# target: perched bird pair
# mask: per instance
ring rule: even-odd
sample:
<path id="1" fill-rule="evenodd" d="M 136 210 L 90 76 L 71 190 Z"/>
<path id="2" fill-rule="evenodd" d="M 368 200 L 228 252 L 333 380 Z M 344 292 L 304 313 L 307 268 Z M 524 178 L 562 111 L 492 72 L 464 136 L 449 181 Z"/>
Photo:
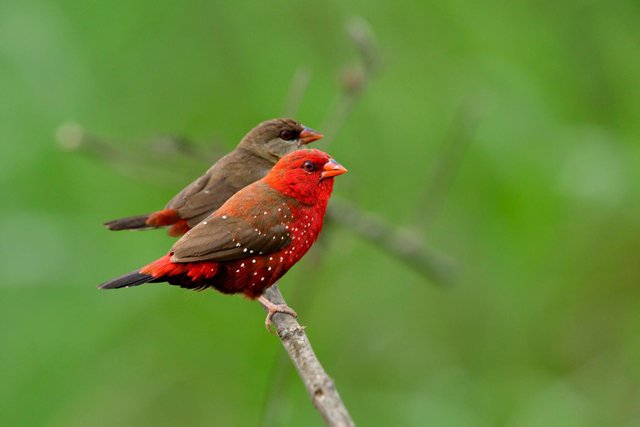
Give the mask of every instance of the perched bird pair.
<path id="1" fill-rule="evenodd" d="M 245 136 L 236 149 L 213 165 L 204 175 L 177 194 L 163 210 L 149 214 L 115 220 L 105 224 L 112 230 L 153 228 L 170 226 L 169 234 L 176 236 L 185 233 L 165 256 L 133 272 L 101 284 L 100 289 L 112 289 L 139 285 L 144 283 L 165 282 L 186 288 L 199 290 L 212 287 L 224 293 L 241 293 L 252 299 L 257 299 L 269 310 L 265 323 L 268 330 L 274 313 L 282 312 L 297 316 L 287 305 L 275 305 L 262 296 L 263 291 L 273 284 L 302 258 L 316 240 L 321 230 L 324 216 L 333 185 L 333 178 L 347 171 L 327 154 L 319 150 L 302 149 L 305 145 L 322 137 L 322 135 L 290 119 L 276 119 L 260 124 Z"/>

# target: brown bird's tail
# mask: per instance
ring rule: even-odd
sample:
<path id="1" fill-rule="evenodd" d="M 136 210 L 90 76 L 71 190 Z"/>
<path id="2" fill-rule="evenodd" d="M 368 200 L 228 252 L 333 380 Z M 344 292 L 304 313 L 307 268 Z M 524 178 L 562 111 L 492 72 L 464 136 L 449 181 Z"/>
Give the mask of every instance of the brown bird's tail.
<path id="1" fill-rule="evenodd" d="M 144 230 L 168 226 L 171 226 L 167 234 L 173 237 L 178 237 L 186 233 L 190 228 L 187 220 L 181 218 L 178 212 L 172 208 L 159 211 L 143 215 L 128 217 L 114 220 L 104 223 L 111 230 Z"/>
<path id="2" fill-rule="evenodd" d="M 109 221 L 104 224 L 108 228 L 115 231 L 120 230 L 131 230 L 153 228 L 147 222 L 151 214 L 141 215 L 128 217 Z"/>
<path id="3" fill-rule="evenodd" d="M 115 289 L 127 287 L 135 286 L 154 281 L 155 278 L 151 275 L 141 273 L 137 270 L 119 277 L 108 281 L 103 283 L 98 286 L 99 289 Z"/>

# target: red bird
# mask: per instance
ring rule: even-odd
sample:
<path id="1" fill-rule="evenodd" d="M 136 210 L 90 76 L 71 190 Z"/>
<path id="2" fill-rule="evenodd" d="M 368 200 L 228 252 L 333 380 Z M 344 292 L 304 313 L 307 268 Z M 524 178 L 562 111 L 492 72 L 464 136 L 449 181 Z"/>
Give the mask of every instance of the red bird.
<path id="1" fill-rule="evenodd" d="M 320 233 L 328 201 L 332 191 L 335 176 L 345 173 L 346 169 L 322 151 L 305 149 L 293 152 L 280 159 L 266 177 L 246 187 L 235 194 L 216 211 L 189 231 L 173 245 L 168 254 L 138 270 L 99 285 L 99 289 L 112 289 L 139 285 L 145 283 L 164 282 L 190 289 L 199 290 L 212 287 L 225 294 L 242 293 L 250 299 L 257 299 L 269 309 L 265 323 L 268 330 L 273 316 L 277 311 L 297 316 L 289 306 L 273 304 L 262 295 L 263 291 L 277 281 L 308 251 Z"/>
<path id="2" fill-rule="evenodd" d="M 304 126 L 293 119 L 274 119 L 259 124 L 246 135 L 234 150 L 216 162 L 206 173 L 186 187 L 171 199 L 163 210 L 147 214 L 113 220 L 105 224 L 110 230 L 138 230 L 170 226 L 168 234 L 172 236 L 180 236 L 221 206 L 229 197 L 246 186 L 264 177 L 280 158 L 287 154 L 323 137 L 320 133 Z"/>

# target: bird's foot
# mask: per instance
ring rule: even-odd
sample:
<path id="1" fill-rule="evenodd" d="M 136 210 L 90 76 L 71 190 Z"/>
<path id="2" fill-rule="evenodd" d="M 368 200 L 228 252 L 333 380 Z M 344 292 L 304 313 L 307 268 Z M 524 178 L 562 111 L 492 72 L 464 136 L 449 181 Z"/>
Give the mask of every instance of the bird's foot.
<path id="1" fill-rule="evenodd" d="M 297 313 L 291 308 L 285 304 L 275 304 L 270 301 L 264 296 L 259 296 L 258 301 L 264 305 L 268 312 L 265 322 L 266 330 L 272 333 L 274 332 L 271 330 L 272 318 L 276 313 L 285 313 L 297 318 Z"/>

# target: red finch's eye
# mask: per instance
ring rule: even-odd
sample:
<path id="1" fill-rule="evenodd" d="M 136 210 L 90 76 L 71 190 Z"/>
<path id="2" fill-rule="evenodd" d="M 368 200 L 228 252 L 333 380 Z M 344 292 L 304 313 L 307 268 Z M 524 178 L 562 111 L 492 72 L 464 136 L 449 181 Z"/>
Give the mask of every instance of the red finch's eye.
<path id="1" fill-rule="evenodd" d="M 292 130 L 286 129 L 280 132 L 279 137 L 284 140 L 290 141 L 298 138 L 299 134 L 300 133 Z"/>
<path id="2" fill-rule="evenodd" d="M 308 172 L 313 172 L 317 170 L 316 166 L 313 162 L 309 161 L 305 161 L 302 166 L 303 169 Z"/>

